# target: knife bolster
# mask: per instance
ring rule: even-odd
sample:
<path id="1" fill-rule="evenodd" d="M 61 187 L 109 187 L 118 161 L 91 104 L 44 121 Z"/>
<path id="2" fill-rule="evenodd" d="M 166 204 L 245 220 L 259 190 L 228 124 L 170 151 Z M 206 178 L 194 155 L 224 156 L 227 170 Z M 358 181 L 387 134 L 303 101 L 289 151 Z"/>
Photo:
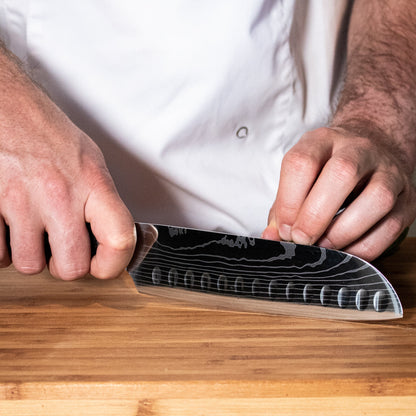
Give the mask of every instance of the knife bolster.
<path id="1" fill-rule="evenodd" d="M 136 223 L 137 240 L 137 244 L 135 252 L 126 270 L 131 270 L 139 266 L 153 245 L 157 240 L 158 236 L 158 232 L 156 228 L 152 224 L 144 223 Z"/>

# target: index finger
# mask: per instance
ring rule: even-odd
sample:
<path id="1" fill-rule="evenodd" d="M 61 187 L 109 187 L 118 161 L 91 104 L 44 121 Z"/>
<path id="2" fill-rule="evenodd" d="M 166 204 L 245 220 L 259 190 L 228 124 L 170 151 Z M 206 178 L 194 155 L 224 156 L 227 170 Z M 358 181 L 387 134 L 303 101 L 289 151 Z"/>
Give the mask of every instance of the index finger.
<path id="1" fill-rule="evenodd" d="M 325 165 L 317 180 L 303 204 L 293 227 L 292 236 L 293 241 L 300 244 L 313 244 L 324 233 L 332 221 L 336 213 L 348 197 L 361 182 L 374 168 L 372 159 L 366 152 L 357 151 L 350 146 L 335 152 Z"/>
<path id="2" fill-rule="evenodd" d="M 270 212 L 268 229 L 272 228 L 278 231 L 280 239 L 287 240 L 292 240 L 291 232 L 303 204 L 315 182 L 323 166 L 330 156 L 332 149 L 332 144 L 327 141 L 320 139 L 318 131 L 318 136 L 313 136 L 309 133 L 305 134 L 300 140 L 285 156 L 282 162 L 279 184 L 276 199 Z"/>

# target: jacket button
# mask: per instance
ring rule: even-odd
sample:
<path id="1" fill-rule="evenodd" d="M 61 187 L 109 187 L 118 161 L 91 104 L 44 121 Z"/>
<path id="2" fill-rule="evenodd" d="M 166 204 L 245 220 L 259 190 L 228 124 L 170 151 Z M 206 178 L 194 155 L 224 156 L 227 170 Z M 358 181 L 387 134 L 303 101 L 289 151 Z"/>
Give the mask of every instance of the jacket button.
<path id="1" fill-rule="evenodd" d="M 246 138 L 248 135 L 248 128 L 244 126 L 241 126 L 236 132 L 236 134 L 237 138 L 242 139 Z"/>

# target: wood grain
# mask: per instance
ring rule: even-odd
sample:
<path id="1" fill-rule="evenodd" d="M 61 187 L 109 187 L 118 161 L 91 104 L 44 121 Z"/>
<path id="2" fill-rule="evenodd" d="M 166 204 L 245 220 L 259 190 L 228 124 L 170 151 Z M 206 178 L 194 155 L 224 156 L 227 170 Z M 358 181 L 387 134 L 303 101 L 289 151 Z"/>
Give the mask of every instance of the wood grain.
<path id="1" fill-rule="evenodd" d="M 116 415 L 199 415 L 270 414 L 279 409 L 278 414 L 297 415 L 361 414 L 372 415 L 415 415 L 416 402 L 416 238 L 408 238 L 396 254 L 377 263 L 396 289 L 404 305 L 404 318 L 400 320 L 364 323 L 262 315 L 199 308 L 189 304 L 138 294 L 128 274 L 114 281 L 99 281 L 90 277 L 76 282 L 63 282 L 54 279 L 46 272 L 36 276 L 22 276 L 12 268 L 0 271 L 0 415 L 47 415 L 51 414 Z"/>

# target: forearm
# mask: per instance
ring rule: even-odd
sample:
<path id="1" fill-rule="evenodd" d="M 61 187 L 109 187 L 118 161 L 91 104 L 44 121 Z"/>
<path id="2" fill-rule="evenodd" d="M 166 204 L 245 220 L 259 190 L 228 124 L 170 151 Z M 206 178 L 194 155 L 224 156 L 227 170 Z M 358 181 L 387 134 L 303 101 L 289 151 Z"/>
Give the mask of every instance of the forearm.
<path id="1" fill-rule="evenodd" d="M 16 89 L 20 87 L 26 88 L 29 86 L 33 86 L 33 82 L 24 69 L 22 64 L 16 56 L 8 50 L 2 41 L 0 39 L 0 87 L 1 85 L 0 94 L 0 98 L 6 98 L 6 95 L 12 93 Z"/>
<path id="2" fill-rule="evenodd" d="M 55 106 L 41 87 L 32 80 L 17 57 L 6 48 L 4 44 L 0 40 L 0 124 L 1 128 L 0 133 L 0 145 L 1 151 L 5 151 L 6 146 L 15 146 L 20 139 L 17 135 L 9 136 L 8 131 L 17 127 L 31 118 L 35 117 L 37 122 L 41 123 L 48 119 L 55 109 L 50 108 Z M 24 137 L 24 141 L 28 141 L 29 137 Z M 40 120 L 43 116 L 44 120 Z"/>
<path id="3" fill-rule="evenodd" d="M 358 135 L 381 141 L 389 141 L 395 148 L 404 168 L 409 172 L 413 170 L 416 160 L 416 28 L 416 0 L 356 0 L 352 12 L 348 44 L 347 71 L 344 89 L 331 125 L 343 127 Z"/>

